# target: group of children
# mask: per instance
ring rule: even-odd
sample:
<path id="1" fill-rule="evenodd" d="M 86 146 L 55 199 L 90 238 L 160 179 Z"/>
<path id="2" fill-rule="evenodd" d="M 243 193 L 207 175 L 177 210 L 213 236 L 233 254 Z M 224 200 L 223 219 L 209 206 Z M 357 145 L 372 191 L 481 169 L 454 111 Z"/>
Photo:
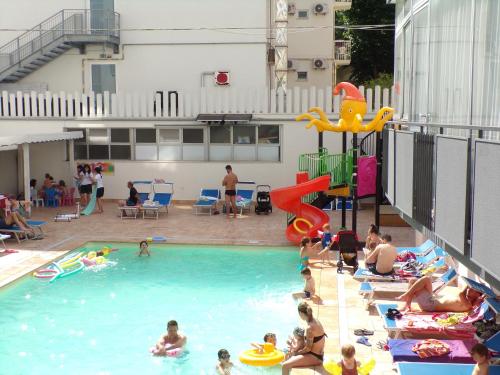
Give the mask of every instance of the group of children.
<path id="1" fill-rule="evenodd" d="M 353 345 L 347 344 L 342 346 L 341 351 L 342 358 L 337 364 L 342 370 L 342 375 L 357 375 L 357 369 L 360 365 L 360 362 L 355 359 L 355 349 Z M 293 335 L 289 337 L 286 343 L 288 347 L 284 350 L 286 353 L 285 359 L 290 358 L 304 348 L 306 344 L 305 330 L 300 327 L 296 327 L 293 332 Z M 221 349 L 218 353 L 218 359 L 219 361 L 216 366 L 217 373 L 221 375 L 230 375 L 234 365 L 230 360 L 230 355 L 227 349 Z M 266 333 L 264 337 L 264 343 L 270 343 L 277 347 L 277 339 L 275 333 Z M 258 350 L 263 351 L 263 344 L 259 344 L 251 343 Z"/>

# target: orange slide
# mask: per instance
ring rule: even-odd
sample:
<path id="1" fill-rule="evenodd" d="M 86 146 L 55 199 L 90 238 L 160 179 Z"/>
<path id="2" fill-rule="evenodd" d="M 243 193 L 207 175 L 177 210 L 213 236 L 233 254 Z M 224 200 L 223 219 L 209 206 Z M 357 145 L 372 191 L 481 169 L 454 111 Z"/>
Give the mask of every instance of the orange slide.
<path id="1" fill-rule="evenodd" d="M 303 236 L 308 236 L 313 237 L 317 236 L 317 231 L 322 229 L 322 225 L 329 222 L 329 216 L 322 210 L 316 207 L 301 202 L 301 197 L 311 193 L 328 190 L 330 182 L 330 176 L 323 176 L 307 181 L 307 173 L 297 173 L 297 185 L 293 186 L 275 189 L 270 192 L 272 204 L 281 209 L 287 212 L 293 213 L 296 217 L 294 222 L 286 228 L 286 236 L 289 241 L 298 244 Z"/>

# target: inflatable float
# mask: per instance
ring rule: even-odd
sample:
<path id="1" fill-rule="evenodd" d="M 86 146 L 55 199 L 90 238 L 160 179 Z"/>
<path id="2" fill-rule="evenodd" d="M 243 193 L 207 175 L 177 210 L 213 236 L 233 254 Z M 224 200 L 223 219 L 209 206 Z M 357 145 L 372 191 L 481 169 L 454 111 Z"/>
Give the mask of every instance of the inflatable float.
<path id="1" fill-rule="evenodd" d="M 262 352 L 257 349 L 253 349 L 247 350 L 241 353 L 239 358 L 242 363 L 252 366 L 273 366 L 278 364 L 283 361 L 285 356 L 284 352 L 276 349 L 272 343 L 264 343 Z"/>

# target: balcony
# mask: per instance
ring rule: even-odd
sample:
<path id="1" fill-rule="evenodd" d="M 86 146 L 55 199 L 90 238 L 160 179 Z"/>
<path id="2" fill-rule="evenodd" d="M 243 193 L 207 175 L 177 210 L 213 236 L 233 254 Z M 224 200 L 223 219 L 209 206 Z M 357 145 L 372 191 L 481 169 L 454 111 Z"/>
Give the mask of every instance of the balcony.
<path id="1" fill-rule="evenodd" d="M 337 66 L 342 65 L 349 65 L 351 60 L 351 41 L 349 40 L 336 40 L 335 42 L 334 51 L 334 55 L 335 63 Z"/>
<path id="2" fill-rule="evenodd" d="M 348 10 L 351 8 L 352 0 L 335 0 L 334 3 L 334 10 L 337 11 L 343 11 Z"/>

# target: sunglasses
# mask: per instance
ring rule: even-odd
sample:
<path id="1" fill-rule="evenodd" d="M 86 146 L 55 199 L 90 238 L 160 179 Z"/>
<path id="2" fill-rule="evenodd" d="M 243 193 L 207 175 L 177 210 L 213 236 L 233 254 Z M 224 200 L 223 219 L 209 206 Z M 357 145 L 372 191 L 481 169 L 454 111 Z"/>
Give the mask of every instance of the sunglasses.
<path id="1" fill-rule="evenodd" d="M 224 360 L 226 360 L 230 359 L 230 355 L 222 355 L 220 358 Z"/>

